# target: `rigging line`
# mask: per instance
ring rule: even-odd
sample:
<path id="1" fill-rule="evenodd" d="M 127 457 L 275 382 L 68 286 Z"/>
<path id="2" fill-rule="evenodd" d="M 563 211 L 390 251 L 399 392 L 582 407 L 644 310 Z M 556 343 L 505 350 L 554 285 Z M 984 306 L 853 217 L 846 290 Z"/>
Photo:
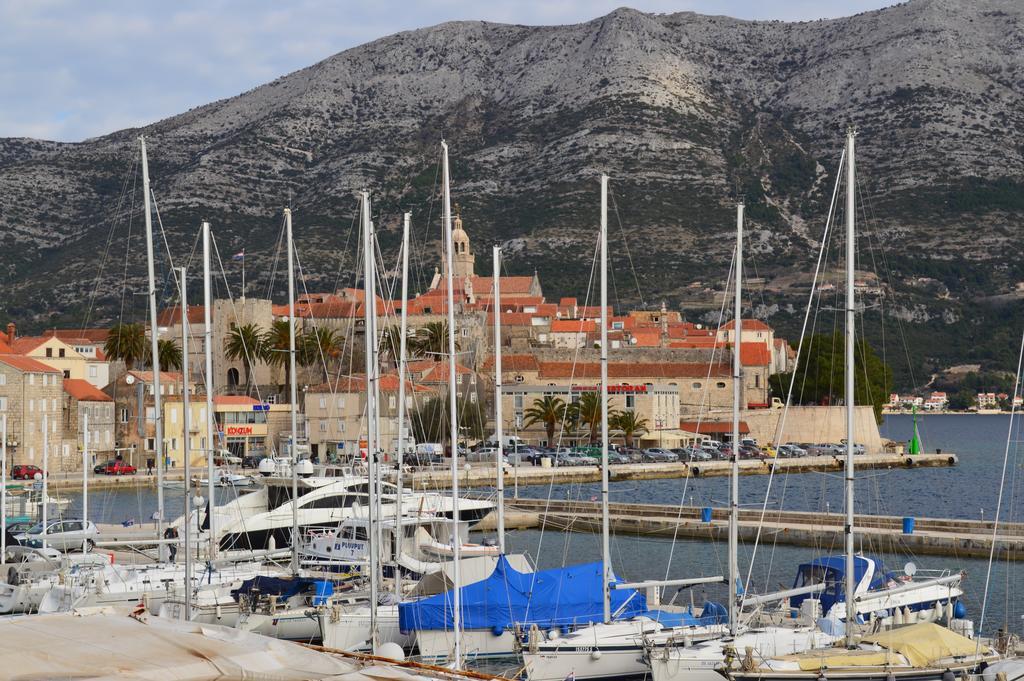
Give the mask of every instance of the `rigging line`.
<path id="1" fill-rule="evenodd" d="M 227 276 L 215 234 L 211 228 L 210 238 L 213 254 L 219 267 L 224 283 L 228 299 L 232 309 L 232 312 L 236 320 L 241 319 L 234 297 L 227 279 Z M 250 370 L 254 370 L 257 362 L 260 358 L 255 355 L 255 348 L 249 348 L 246 343 L 243 335 L 241 337 L 244 355 L 243 361 L 250 367 Z M 256 399 L 262 403 L 263 399 L 260 390 L 259 381 L 252 383 L 256 393 Z M 272 451 L 276 451 L 276 447 L 271 443 Z"/>
<path id="2" fill-rule="evenodd" d="M 128 265 L 130 261 L 129 255 L 131 251 L 131 240 L 132 228 L 135 210 L 135 196 L 137 189 L 137 180 L 133 169 L 133 184 L 131 196 L 131 205 L 128 216 L 127 233 L 125 240 L 125 247 L 126 247 L 123 272 L 120 305 L 118 319 L 120 324 L 124 324 L 124 315 L 125 293 L 128 287 Z"/>
<path id="3" fill-rule="evenodd" d="M 622 236 L 624 247 L 637 290 L 642 306 L 646 308 L 646 302 L 640 286 L 636 269 L 630 252 L 626 235 L 619 212 L 614 190 L 608 192 L 611 199 L 614 214 Z"/>
<path id="4" fill-rule="evenodd" d="M 994 560 L 1000 516 L 1002 508 L 1005 483 L 1013 433 L 1014 418 L 1017 414 L 1017 407 L 1014 400 L 1011 401 L 1010 425 L 1008 430 L 1006 447 L 1005 448 L 999 490 L 993 523 L 990 551 L 986 575 L 983 601 L 978 630 L 983 631 L 988 602 L 989 590 L 991 579 L 992 565 Z M 1012 395 L 1017 396 L 1020 392 L 1022 365 L 1024 361 L 1024 333 L 1022 335 L 1014 386 Z M 980 649 L 980 638 L 978 639 L 975 655 Z"/>
<path id="5" fill-rule="evenodd" d="M 841 168 L 845 158 L 845 147 L 839 161 L 835 185 L 827 217 L 809 294 L 796 355 L 785 402 L 777 430 L 775 439 L 776 445 L 781 444 L 784 440 L 783 436 L 786 420 L 791 403 L 793 390 L 801 356 L 811 308 L 815 298 L 815 293 L 823 259 L 827 250 L 827 246 L 830 236 L 830 227 L 832 223 L 842 176 Z M 746 581 L 750 581 L 761 533 L 761 528 L 765 517 L 776 468 L 772 467 L 769 476 L 758 529 L 755 535 L 754 544 Z"/>
<path id="6" fill-rule="evenodd" d="M 719 328 L 716 332 L 716 341 L 713 346 L 701 396 L 701 401 L 698 407 L 698 413 L 696 430 L 699 436 L 705 413 L 705 406 L 709 407 L 706 411 L 710 412 L 711 406 L 704 403 L 710 396 L 710 389 L 711 377 L 715 364 L 716 355 L 718 351 L 718 335 L 728 302 L 728 293 L 737 261 L 737 250 L 735 245 L 732 250 L 732 255 L 726 281 L 719 317 Z M 677 513 L 677 521 L 674 527 L 672 541 L 666 566 L 665 579 L 669 577 L 674 555 L 674 551 L 677 540 L 683 509 L 685 505 L 690 478 L 688 474 L 684 479 L 683 488 Z M 693 463 L 693 457 L 691 452 L 688 465 Z M 721 561 L 719 556 L 719 565 L 721 568 Z"/>
<path id="7" fill-rule="evenodd" d="M 132 207 L 134 207 L 134 184 L 139 157 L 137 153 L 132 163 L 130 173 L 126 175 L 115 208 L 107 220 L 109 224 L 109 229 L 101 260 L 95 277 L 87 306 L 80 329 L 80 333 L 84 334 L 93 313 L 100 284 L 112 246 L 120 215 L 128 193 L 128 187 L 130 180 L 132 184 Z M 131 213 L 128 217 L 130 226 Z M 123 288 L 122 290 L 122 303 L 123 301 Z"/>
<path id="8" fill-rule="evenodd" d="M 423 254 L 427 253 L 427 246 L 430 240 L 431 224 L 434 207 L 438 200 L 438 192 L 442 162 L 442 155 L 438 153 L 435 165 L 435 173 L 434 178 L 427 202 L 427 217 L 424 223 L 423 238 L 419 251 L 420 255 L 414 259 L 410 257 L 410 263 L 413 267 L 417 291 L 424 291 Z M 410 243 L 415 244 L 416 240 L 414 235 L 410 235 Z M 442 232 L 442 241 L 444 236 Z"/>
<path id="9" fill-rule="evenodd" d="M 335 275 L 334 293 L 337 294 L 343 277 L 344 264 L 347 260 L 352 237 L 353 237 L 357 223 L 357 214 L 354 213 L 351 219 L 348 233 L 345 240 L 344 245 L 340 253 L 338 265 Z"/>
<path id="10" fill-rule="evenodd" d="M 908 371 L 912 383 L 915 387 L 918 383 L 909 352 L 909 346 L 903 321 L 898 315 L 893 314 L 889 316 L 894 317 L 901 342 L 906 358 Z M 897 301 L 897 291 L 895 285 L 895 277 L 885 249 L 880 249 L 880 255 L 889 285 L 890 292 L 894 307 Z M 862 201 L 862 209 L 869 213 L 869 223 L 878 224 L 874 213 L 874 209 L 869 196 L 863 196 Z M 884 316 L 881 321 L 884 323 Z"/>

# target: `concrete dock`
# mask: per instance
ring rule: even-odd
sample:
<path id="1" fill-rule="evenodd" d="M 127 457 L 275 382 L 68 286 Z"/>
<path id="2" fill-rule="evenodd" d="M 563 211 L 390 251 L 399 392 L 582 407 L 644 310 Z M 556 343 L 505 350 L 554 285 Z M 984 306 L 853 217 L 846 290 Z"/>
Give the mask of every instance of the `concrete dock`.
<path id="1" fill-rule="evenodd" d="M 916 517 L 912 534 L 903 534 L 903 518 L 894 516 L 856 515 L 857 544 L 867 551 L 886 551 L 905 550 L 918 554 L 988 558 L 993 542 L 993 522 Z M 610 510 L 612 531 L 624 535 L 669 538 L 675 537 L 725 542 L 728 534 L 728 518 L 726 509 L 713 509 L 711 522 L 702 521 L 700 507 L 645 504 L 611 503 Z M 823 550 L 842 550 L 844 514 L 769 510 L 764 513 L 755 509 L 740 509 L 739 527 L 740 541 L 750 544 L 754 541 L 760 528 L 760 542 L 814 547 Z M 513 529 L 541 528 L 594 533 L 601 532 L 601 510 L 598 502 L 543 500 L 518 498 L 507 502 L 506 527 Z M 1024 560 L 1024 523 L 1000 523 L 996 540 L 996 558 L 1003 560 Z M 493 514 L 484 519 L 475 529 L 485 531 L 493 529 Z"/>
<path id="2" fill-rule="evenodd" d="M 722 460 L 688 463 L 648 463 L 611 465 L 609 473 L 611 481 L 625 481 L 674 478 L 729 476 L 731 462 Z M 533 466 L 505 467 L 505 485 L 508 489 L 514 485 L 544 485 L 566 483 L 595 482 L 601 479 L 600 466 L 596 465 L 552 468 Z M 775 471 L 780 474 L 842 471 L 844 464 L 844 457 L 828 456 L 809 456 L 796 458 L 776 458 L 745 460 L 740 462 L 740 475 L 765 475 Z M 951 453 L 909 455 L 891 454 L 865 454 L 856 457 L 855 465 L 858 470 L 904 468 L 947 467 L 958 465 L 958 457 Z M 416 489 L 436 489 L 449 487 L 451 483 L 451 471 L 447 466 L 434 469 L 417 471 L 404 475 L 404 483 Z M 476 464 L 459 472 L 460 487 L 494 487 L 496 480 L 494 467 L 490 465 Z M 394 474 L 389 478 L 394 483 Z"/>

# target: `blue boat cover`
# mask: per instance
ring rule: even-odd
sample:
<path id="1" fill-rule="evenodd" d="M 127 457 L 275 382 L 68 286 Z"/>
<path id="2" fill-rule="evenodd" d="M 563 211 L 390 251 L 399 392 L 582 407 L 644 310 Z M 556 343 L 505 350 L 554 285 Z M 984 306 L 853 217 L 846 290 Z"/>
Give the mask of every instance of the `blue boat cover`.
<path id="1" fill-rule="evenodd" d="M 304 578 L 257 576 L 251 579 L 243 581 L 239 588 L 231 591 L 232 598 L 237 602 L 242 594 L 249 594 L 256 590 L 263 595 L 276 595 L 283 601 L 297 594 L 312 590 L 314 594 L 314 605 L 324 604 L 333 593 L 333 585 L 330 581 Z"/>
<path id="2" fill-rule="evenodd" d="M 673 612 L 673 611 L 652 610 L 645 613 L 646 616 L 669 628 L 708 626 L 722 624 L 728 621 L 728 612 L 725 607 L 718 603 L 707 601 L 704 606 L 701 616 L 694 615 L 692 611 Z"/>
<path id="3" fill-rule="evenodd" d="M 516 624 L 527 625 L 536 624 L 543 629 L 559 625 L 599 621 L 603 620 L 602 563 L 598 562 L 530 573 L 520 573 L 510 565 L 504 556 L 500 556 L 492 574 L 484 580 L 460 588 L 462 626 L 468 629 L 490 629 L 498 634 Z M 399 605 L 399 622 L 401 631 L 408 633 L 417 630 L 451 630 L 453 591 L 443 593 Z M 646 613 L 646 598 L 634 589 L 611 590 L 611 609 L 616 619 L 627 619 Z"/>

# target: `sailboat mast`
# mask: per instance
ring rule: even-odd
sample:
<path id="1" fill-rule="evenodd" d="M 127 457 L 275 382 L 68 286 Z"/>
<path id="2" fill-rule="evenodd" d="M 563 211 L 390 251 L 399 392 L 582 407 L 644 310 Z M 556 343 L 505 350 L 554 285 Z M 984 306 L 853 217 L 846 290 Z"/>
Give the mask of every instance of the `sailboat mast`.
<path id="1" fill-rule="evenodd" d="M 454 635 L 453 662 L 455 670 L 461 669 L 462 664 L 461 651 L 461 577 L 460 572 L 461 550 L 461 537 L 459 529 L 458 428 L 457 399 L 454 303 L 453 244 L 448 147 L 442 140 L 443 162 L 443 217 L 446 243 L 447 307 L 449 372 L 449 419 L 451 454 L 452 491 L 453 601 L 453 631 Z"/>
<path id="2" fill-rule="evenodd" d="M 180 267 L 180 295 L 182 370 L 184 381 L 182 393 L 183 421 L 183 471 L 185 487 L 183 515 L 184 520 L 183 533 L 185 561 L 184 584 L 184 621 L 191 621 L 191 613 L 192 563 L 190 551 L 191 517 L 191 488 L 190 475 L 191 441 L 191 412 L 189 382 L 190 377 L 188 316 L 187 309 L 186 267 Z"/>
<path id="3" fill-rule="evenodd" d="M 845 396 L 847 431 L 845 466 L 845 494 L 846 516 L 845 539 L 846 563 L 845 595 L 846 603 L 846 638 L 848 646 L 853 644 L 853 625 L 856 621 L 854 539 L 854 417 L 855 393 L 854 349 L 855 339 L 855 291 L 854 287 L 855 245 L 855 129 L 849 128 L 847 134 L 846 256 Z"/>
<path id="4" fill-rule="evenodd" d="M 600 322 L 601 438 L 601 475 L 602 531 L 602 580 L 603 602 L 603 620 L 606 624 L 611 621 L 611 609 L 610 586 L 612 574 L 610 550 L 609 479 L 608 468 L 608 450 L 609 446 L 608 423 L 608 393 L 607 282 L 607 225 L 608 175 L 601 174 L 600 239 Z"/>
<path id="5" fill-rule="evenodd" d="M 0 448 L 0 517 L 6 524 L 7 511 L 7 415 L 3 413 L 0 417 Z M 0 556 L 6 556 L 6 530 L 0 533 Z M 83 475 L 87 475 L 86 471 Z"/>
<path id="6" fill-rule="evenodd" d="M 738 566 L 739 454 L 740 435 L 739 428 L 739 418 L 742 405 L 742 359 L 741 355 L 742 339 L 742 280 L 744 203 L 737 204 L 737 234 L 735 272 L 734 340 L 733 347 L 733 390 L 732 451 L 730 474 L 730 501 L 728 545 L 729 595 L 729 630 L 731 636 L 736 636 L 738 625 L 739 570 Z"/>
<path id="7" fill-rule="evenodd" d="M 298 515 L 298 475 L 297 408 L 296 343 L 295 320 L 294 256 L 291 208 L 284 208 L 286 226 L 289 314 L 289 357 L 290 395 L 290 425 L 292 496 L 291 571 L 293 575 L 297 575 L 300 567 L 298 554 L 300 537 Z"/>
<path id="8" fill-rule="evenodd" d="M 214 427 L 214 386 L 212 352 L 213 333 L 212 326 L 211 254 L 210 231 L 210 223 L 203 221 L 202 226 L 203 251 L 204 301 L 204 349 L 206 408 L 207 458 L 208 494 L 207 514 L 210 542 L 208 560 L 215 560 L 218 548 L 215 517 L 215 506 L 214 456 L 217 451 L 217 433 Z M 252 352 L 251 348 L 246 348 L 246 352 Z"/>
<path id="9" fill-rule="evenodd" d="M 411 213 L 405 212 L 403 220 L 401 299 L 402 303 L 400 323 L 398 387 L 398 441 L 396 481 L 395 528 L 395 548 L 394 552 L 395 570 L 395 593 L 400 597 L 402 592 L 401 571 L 398 565 L 402 550 L 403 531 L 401 526 L 403 490 L 403 478 L 404 452 L 407 435 L 405 381 L 407 362 L 406 358 L 407 346 L 407 319 L 409 240 Z"/>
<path id="10" fill-rule="evenodd" d="M 501 259 L 501 249 L 497 246 L 493 246 L 493 280 L 494 298 L 492 308 L 494 316 L 495 374 L 495 415 L 497 446 L 496 457 L 496 480 L 498 544 L 500 553 L 505 555 L 505 514 L 504 491 L 504 472 L 503 461 L 504 455 L 502 409 L 502 367 L 500 281 Z"/>
<path id="11" fill-rule="evenodd" d="M 369 606 L 370 612 L 371 650 L 376 651 L 379 646 L 377 622 L 377 604 L 379 588 L 378 577 L 378 555 L 379 547 L 375 524 L 377 516 L 377 498 L 376 473 L 378 448 L 376 422 L 377 407 L 376 375 L 376 340 L 374 328 L 375 298 L 373 292 L 375 258 L 370 213 L 370 199 L 367 190 L 361 193 L 361 219 L 364 253 L 364 327 L 366 390 L 367 442 L 367 470 L 369 495 L 367 512 L 368 526 L 370 593 Z"/>
<path id="12" fill-rule="evenodd" d="M 157 298 L 155 279 L 155 265 L 150 186 L 147 151 L 144 136 L 140 136 L 142 174 L 143 178 L 144 209 L 147 255 L 149 309 L 150 317 L 150 327 L 152 382 L 154 401 L 154 456 L 156 460 L 157 488 L 157 536 L 162 538 L 165 518 L 163 480 L 164 459 L 163 454 L 163 427 L 162 396 L 160 382 L 160 366 L 158 349 Z M 161 544 L 160 553 L 161 560 L 166 554 L 166 547 Z"/>
<path id="13" fill-rule="evenodd" d="M 88 413 L 83 413 L 83 447 L 82 454 L 83 474 L 82 478 L 83 482 L 82 515 L 83 526 L 86 526 L 88 519 L 88 474 L 90 466 L 88 465 L 90 440 L 89 431 L 89 422 Z M 83 555 L 88 553 L 88 539 L 85 535 L 83 538 L 82 551 Z M 6 479 L 6 475 L 0 477 L 0 484 L 5 484 Z M 0 518 L 6 519 L 6 514 L 5 509 L 0 514 Z M 0 551 L 0 556 L 4 555 L 4 551 Z"/>

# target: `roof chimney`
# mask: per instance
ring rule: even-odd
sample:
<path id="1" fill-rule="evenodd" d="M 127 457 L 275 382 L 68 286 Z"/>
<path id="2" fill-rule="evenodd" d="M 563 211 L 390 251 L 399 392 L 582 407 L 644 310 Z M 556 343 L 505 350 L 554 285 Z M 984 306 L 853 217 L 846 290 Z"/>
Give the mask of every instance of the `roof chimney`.
<path id="1" fill-rule="evenodd" d="M 8 343 L 11 344 L 14 342 L 16 333 L 16 326 L 14 322 L 9 322 L 7 325 L 7 333 Z"/>

